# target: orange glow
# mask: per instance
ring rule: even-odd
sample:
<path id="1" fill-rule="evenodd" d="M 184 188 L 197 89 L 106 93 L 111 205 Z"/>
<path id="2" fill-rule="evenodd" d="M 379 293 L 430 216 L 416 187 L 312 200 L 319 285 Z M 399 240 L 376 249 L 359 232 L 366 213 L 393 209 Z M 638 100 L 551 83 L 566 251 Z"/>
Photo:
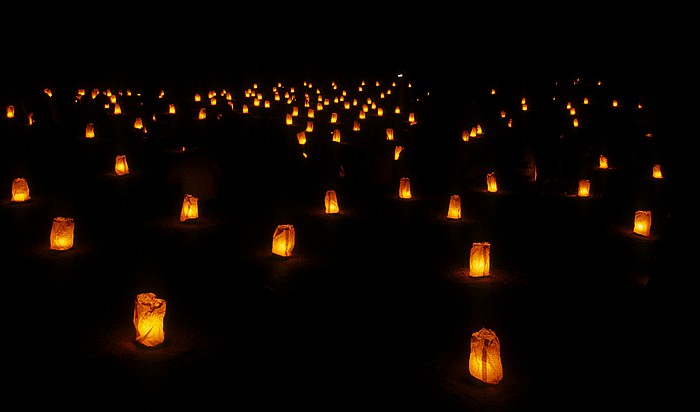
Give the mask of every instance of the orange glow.
<path id="1" fill-rule="evenodd" d="M 601 154 L 599 157 L 599 168 L 602 169 L 608 169 L 608 161 L 607 157 Z"/>
<path id="2" fill-rule="evenodd" d="M 94 138 L 95 136 L 94 125 L 93 123 L 88 123 L 86 126 L 85 138 Z"/>
<path id="3" fill-rule="evenodd" d="M 11 201 L 14 202 L 23 202 L 31 199 L 30 192 L 28 184 L 26 179 L 21 177 L 13 180 L 12 186 Z"/>
<path id="4" fill-rule="evenodd" d="M 125 175 L 129 174 L 129 168 L 128 163 L 126 157 L 126 155 L 117 155 L 115 159 L 115 168 L 114 166 L 115 173 L 119 176 Z"/>
<path id="5" fill-rule="evenodd" d="M 67 217 L 55 217 L 53 220 L 50 236 L 50 249 L 53 250 L 63 251 L 71 249 L 74 244 L 74 222 L 73 218 Z"/>
<path id="6" fill-rule="evenodd" d="M 159 345 L 164 342 L 165 335 L 163 323 L 166 312 L 166 300 L 157 297 L 154 293 L 141 293 L 136 296 L 134 305 L 133 322 L 136 334 L 135 341 L 140 344 L 149 347 L 154 347 Z"/>
<path id="7" fill-rule="evenodd" d="M 490 192 L 494 193 L 498 191 L 497 182 L 495 172 L 490 172 L 492 173 L 488 173 L 486 178 L 487 184 L 487 191 Z"/>
<path id="8" fill-rule="evenodd" d="M 469 276 L 474 277 L 482 277 L 490 275 L 490 242 L 474 242 L 471 247 L 470 251 L 469 266 Z"/>
<path id="9" fill-rule="evenodd" d="M 399 193 L 399 197 L 403 199 L 408 199 L 412 198 L 411 188 L 410 183 L 410 179 L 407 177 L 402 177 L 401 179 L 400 177 Z"/>
<path id="10" fill-rule="evenodd" d="M 500 342 L 498 337 L 494 331 L 482 327 L 479 331 L 472 334 L 470 340 L 470 351 L 468 365 L 470 375 L 488 384 L 497 384 L 503 379 L 503 370 L 500 352 Z"/>
<path id="11" fill-rule="evenodd" d="M 295 230 L 293 225 L 289 224 L 282 224 L 277 226 L 273 234 L 272 253 L 279 256 L 288 257 L 292 255 L 292 252 L 295 246 Z"/>
<path id="12" fill-rule="evenodd" d="M 643 210 L 639 210 L 635 212 L 634 219 L 634 227 L 633 232 L 642 236 L 649 237 L 652 220 L 651 211 Z"/>
<path id="13" fill-rule="evenodd" d="M 451 195 L 447 215 L 447 219 L 461 219 L 462 216 L 461 211 L 461 200 L 460 196 L 455 194 L 456 195 Z"/>
<path id="14" fill-rule="evenodd" d="M 656 179 L 662 179 L 663 177 L 660 164 L 654 164 L 653 166 L 652 173 L 652 177 Z"/>
<path id="15" fill-rule="evenodd" d="M 181 223 L 187 220 L 197 219 L 199 217 L 198 206 L 198 198 L 193 196 L 187 193 L 184 197 L 181 209 L 180 218 L 179 218 Z"/>
<path id="16" fill-rule="evenodd" d="M 336 191 L 331 189 L 331 190 L 326 191 L 324 198 L 325 212 L 327 214 L 335 214 L 339 213 L 339 206 Z"/>
<path id="17" fill-rule="evenodd" d="M 578 196 L 581 197 L 588 197 L 590 194 L 590 180 L 582 179 L 580 179 L 578 183 Z"/>

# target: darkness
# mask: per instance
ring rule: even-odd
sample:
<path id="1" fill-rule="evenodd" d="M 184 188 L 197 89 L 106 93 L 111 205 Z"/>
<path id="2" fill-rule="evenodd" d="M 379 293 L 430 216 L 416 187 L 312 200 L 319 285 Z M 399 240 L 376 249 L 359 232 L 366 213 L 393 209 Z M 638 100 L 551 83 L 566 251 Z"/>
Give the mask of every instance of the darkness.
<path id="1" fill-rule="evenodd" d="M 35 197 L 29 206 L 0 204 L 0 233 L 11 233 L 12 241 L 0 256 L 26 271 L 6 271 L 8 330 L 19 331 L 7 355 L 21 362 L 8 368 L 13 392 L 55 405 L 181 406 L 185 403 L 262 410 L 285 407 L 325 410 L 422 407 L 426 410 L 538 410 L 579 404 L 639 409 L 656 400 L 671 404 L 698 403 L 685 376 L 698 366 L 691 335 L 697 312 L 692 264 L 694 231 L 686 224 L 695 212 L 687 187 L 697 113 L 694 51 L 680 12 L 613 10 L 595 5 L 573 11 L 501 10 L 501 6 L 456 8 L 397 6 L 397 11 L 376 12 L 373 4 L 335 4 L 326 12 L 282 6 L 224 9 L 204 2 L 162 13 L 142 11 L 142 5 L 116 4 L 106 11 L 77 9 L 33 13 L 24 9 L 5 39 L 0 105 L 25 99 L 41 110 L 35 128 L 3 121 L 0 137 L 2 183 L 28 171 Z M 284 127 L 234 112 L 203 126 L 183 115 L 181 122 L 153 124 L 153 138 L 134 140 L 128 123 L 90 107 L 77 109 L 71 94 L 77 87 L 143 90 L 146 97 L 164 88 L 186 107 L 194 92 L 225 87 L 238 92 L 252 83 L 301 82 L 354 84 L 359 79 L 395 80 L 400 72 L 414 84 L 422 122 L 398 130 L 409 149 L 403 162 L 388 167 L 380 161 L 383 146 L 310 144 L 311 162 L 301 163 Z M 552 93 L 570 93 L 577 78 L 588 91 L 597 79 L 605 84 L 601 97 L 619 96 L 648 103 L 649 117 L 601 115 L 595 128 L 585 129 L 583 144 L 548 112 L 535 111 L 525 128 L 467 148 L 453 141 L 467 120 L 481 118 L 484 92 L 495 86 L 514 102 L 526 95 L 545 108 Z M 463 367 L 468 334 L 483 324 L 493 324 L 502 338 L 506 378 L 491 388 L 467 377 Z M 168 301 L 167 343 L 162 349 L 143 350 L 133 345 L 130 318 L 134 293 L 154 289 Z M 576 160 L 593 158 L 601 146 L 612 151 L 623 165 L 609 176 L 593 174 L 606 193 L 580 204 L 561 188 L 582 169 Z M 204 170 L 203 180 L 220 178 L 219 196 L 203 200 L 201 224 L 173 224 L 187 172 Z M 77 248 L 63 257 L 46 251 L 46 219 L 65 210 L 79 215 Z M 463 244 L 492 235 L 494 276 L 484 283 L 462 278 Z M 269 256 L 269 229 L 288 219 L 298 224 L 297 255 L 286 261 Z M 652 240 L 641 240 L 628 233 L 629 210 L 644 201 L 662 210 Z M 535 187 L 518 180 L 511 163 L 520 154 L 519 138 L 534 146 L 542 176 Z M 338 185 L 347 214 L 333 220 L 315 213 L 316 195 L 330 184 Z M 491 198 L 477 188 L 487 163 L 503 171 L 505 194 Z M 652 190 L 637 179 L 651 154 L 664 160 L 666 179 Z M 117 181 L 104 166 L 116 149 L 129 150 L 133 175 Z M 466 220 L 452 224 L 442 219 L 445 194 L 463 192 Z M 394 181 L 405 171 L 413 174 L 417 201 L 402 204 L 395 197 Z M 94 115 L 109 136 L 89 146 L 75 136 Z M 171 150 L 180 143 L 203 142 L 188 157 Z M 634 139 L 649 127 L 655 134 L 653 150 Z M 345 182 L 336 175 L 340 159 L 348 169 Z M 66 168 L 50 168 L 63 156 L 71 160 Z M 57 91 L 54 101 L 42 95 L 45 86 Z M 160 103 L 146 99 L 149 111 Z"/>

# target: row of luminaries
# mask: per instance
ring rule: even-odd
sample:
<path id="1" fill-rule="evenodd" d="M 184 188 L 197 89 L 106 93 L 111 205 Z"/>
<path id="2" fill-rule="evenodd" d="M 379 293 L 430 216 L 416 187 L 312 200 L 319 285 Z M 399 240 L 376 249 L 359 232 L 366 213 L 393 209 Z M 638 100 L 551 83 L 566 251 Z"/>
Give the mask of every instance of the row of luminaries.
<path id="1" fill-rule="evenodd" d="M 134 307 L 134 325 L 137 343 L 150 347 L 158 346 L 164 341 L 165 333 L 163 326 L 166 305 L 165 300 L 150 292 L 137 295 Z M 485 382 L 495 384 L 501 380 L 503 372 L 500 360 L 500 343 L 494 331 L 485 328 L 472 333 L 469 369 L 471 375 Z M 48 246 L 51 250 L 62 251 L 71 249 L 73 245 L 74 221 L 69 217 L 56 217 L 52 226 Z M 476 277 L 489 276 L 490 260 L 490 244 L 486 242 L 474 242 L 471 247 L 469 259 L 469 276 Z M 292 256 L 295 240 L 294 226 L 290 224 L 283 224 L 278 226 L 272 235 L 272 244 L 271 253 L 283 257 Z M 179 218 L 180 222 L 199 219 L 198 198 L 191 194 L 185 194 Z M 640 210 L 634 213 L 634 233 L 648 237 L 650 233 L 651 219 L 651 212 L 647 210 Z M 31 198 L 27 181 L 22 178 L 15 178 L 12 187 L 12 202 L 23 202 Z M 324 197 L 325 213 L 335 214 L 340 212 L 340 205 L 335 190 L 327 190 Z M 453 195 L 448 199 L 446 219 L 461 219 L 461 204 L 459 195 Z M 122 176 L 130 174 L 126 155 L 116 155 L 114 169 L 115 175 Z M 402 177 L 399 182 L 398 197 L 402 199 L 412 199 L 409 177 Z M 498 192 L 495 172 L 485 175 L 485 192 Z M 590 193 L 590 181 L 582 178 L 579 182 L 578 197 L 588 197 Z M 601 154 L 599 169 L 607 169 L 607 159 Z M 654 165 L 653 178 L 661 178 L 660 166 Z M 481 132 L 481 127 L 476 127 L 470 137 L 477 137 Z M 402 146 L 396 146 L 395 161 L 400 157 Z M 136 120 L 133 128 L 142 130 L 144 125 Z M 91 131 L 88 123 L 85 138 L 93 138 Z M 386 140 L 392 140 L 391 128 L 387 128 Z M 198 121 L 207 118 L 200 109 Z M 313 132 L 313 127 L 307 122 L 306 131 Z M 299 145 L 306 144 L 299 138 Z M 536 171 L 531 178 L 536 179 Z M 463 136 L 465 143 L 469 140 Z M 299 133 L 298 138 L 305 136 Z M 122 114 L 114 112 L 114 116 Z"/>

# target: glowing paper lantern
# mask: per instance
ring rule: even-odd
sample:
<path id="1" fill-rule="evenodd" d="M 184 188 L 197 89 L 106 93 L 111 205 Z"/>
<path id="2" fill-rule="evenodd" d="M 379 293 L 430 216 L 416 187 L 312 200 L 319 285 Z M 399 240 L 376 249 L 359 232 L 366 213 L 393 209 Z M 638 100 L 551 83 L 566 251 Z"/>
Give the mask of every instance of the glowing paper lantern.
<path id="1" fill-rule="evenodd" d="M 289 224 L 282 224 L 277 226 L 273 234 L 272 253 L 283 257 L 287 257 L 291 256 L 295 245 L 295 233 L 294 226 Z"/>
<path id="2" fill-rule="evenodd" d="M 581 197 L 588 197 L 590 194 L 590 180 L 584 179 L 580 179 L 578 183 L 578 196 Z"/>
<path id="3" fill-rule="evenodd" d="M 652 220 L 651 211 L 641 210 L 635 211 L 634 220 L 634 225 L 633 232 L 642 236 L 646 237 L 650 236 L 650 231 Z"/>
<path id="4" fill-rule="evenodd" d="M 488 173 L 486 178 L 487 182 L 487 191 L 490 192 L 494 192 L 494 193 L 498 191 L 497 182 L 495 172 L 490 172 L 492 173 Z"/>
<path id="5" fill-rule="evenodd" d="M 397 145 L 394 150 L 394 160 L 398 160 L 400 158 L 400 154 L 401 154 L 403 150 L 403 146 Z"/>
<path id="6" fill-rule="evenodd" d="M 490 242 L 474 242 L 470 250 L 469 267 L 469 276 L 474 277 L 484 277 L 490 275 Z"/>
<path id="7" fill-rule="evenodd" d="M 601 154 L 599 157 L 599 168 L 602 169 L 608 169 L 609 165 L 608 166 L 608 161 L 607 157 Z"/>
<path id="8" fill-rule="evenodd" d="M 403 199 L 410 199 L 412 196 L 411 192 L 410 179 L 407 177 L 403 177 L 400 179 L 399 192 L 399 197 Z"/>
<path id="9" fill-rule="evenodd" d="M 451 195 L 449 203 L 449 206 L 447 214 L 447 219 L 461 219 L 461 199 L 459 195 Z"/>
<path id="10" fill-rule="evenodd" d="M 9 118 L 14 118 L 15 116 L 15 109 L 14 105 L 7 105 L 6 108 L 6 117 Z"/>
<path id="11" fill-rule="evenodd" d="M 186 194 L 183 200 L 180 216 L 180 221 L 183 222 L 187 220 L 196 219 L 199 217 L 198 208 L 198 198 L 193 196 L 189 194 Z"/>
<path id="12" fill-rule="evenodd" d="M 653 166 L 652 173 L 652 177 L 656 179 L 662 179 L 663 177 L 660 164 L 654 164 Z"/>
<path id="13" fill-rule="evenodd" d="M 74 222 L 73 218 L 67 217 L 55 217 L 53 220 L 50 236 L 50 250 L 56 250 L 63 251 L 71 249 L 74 244 Z"/>
<path id="14" fill-rule="evenodd" d="M 11 200 L 13 202 L 22 202 L 30 200 L 30 193 L 28 184 L 25 178 L 15 178 L 12 183 Z"/>
<path id="15" fill-rule="evenodd" d="M 129 168 L 127 160 L 125 155 L 117 155 L 115 159 L 115 165 L 114 169 L 116 174 L 119 176 L 125 175 L 129 174 Z"/>
<path id="16" fill-rule="evenodd" d="M 164 342 L 165 335 L 163 322 L 166 312 L 166 302 L 163 298 L 158 298 L 154 293 L 149 292 L 137 294 L 134 305 L 133 322 L 136 334 L 135 340 L 140 344 L 149 347 L 154 347 L 159 345 Z"/>
<path id="17" fill-rule="evenodd" d="M 339 213 L 339 206 L 335 190 L 330 190 L 326 191 L 324 199 L 325 211 L 326 214 L 335 214 Z"/>
<path id="18" fill-rule="evenodd" d="M 88 123 L 86 126 L 86 130 L 85 137 L 88 138 L 95 138 L 94 125 L 93 123 Z"/>
<path id="19" fill-rule="evenodd" d="M 472 334 L 470 340 L 470 352 L 468 366 L 470 375 L 488 384 L 497 384 L 503 379 L 503 369 L 500 352 L 501 352 L 499 339 L 495 332 L 489 329 L 483 328 Z"/>
<path id="20" fill-rule="evenodd" d="M 386 128 L 386 140 L 389 141 L 393 141 L 394 139 L 394 129 L 392 128 Z"/>

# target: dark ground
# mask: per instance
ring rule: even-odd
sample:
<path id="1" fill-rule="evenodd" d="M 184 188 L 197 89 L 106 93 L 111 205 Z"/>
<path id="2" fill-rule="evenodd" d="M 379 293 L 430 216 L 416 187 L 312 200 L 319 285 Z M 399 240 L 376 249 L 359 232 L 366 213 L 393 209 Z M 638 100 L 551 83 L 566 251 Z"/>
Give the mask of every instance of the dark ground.
<path id="1" fill-rule="evenodd" d="M 256 81 L 267 94 L 285 69 L 243 70 L 236 63 L 201 71 L 177 60 L 169 75 L 157 75 L 167 64 L 142 70 L 87 69 L 23 72 L 22 81 L 5 81 L 3 104 L 17 104 L 18 118 L 2 119 L 0 175 L 9 195 L 0 205 L 0 231 L 6 238 L 0 257 L 5 263 L 5 397 L 38 406 L 66 406 L 78 410 L 176 407 L 189 404 L 239 410 L 306 409 L 538 410 L 582 406 L 613 410 L 646 409 L 656 401 L 671 406 L 696 404 L 690 377 L 697 363 L 691 335 L 696 315 L 692 269 L 686 265 L 690 232 L 682 218 L 686 206 L 678 145 L 688 107 L 681 106 L 649 69 L 625 79 L 619 66 L 599 89 L 586 69 L 581 83 L 571 87 L 572 76 L 534 70 L 489 72 L 485 66 L 460 83 L 455 66 L 445 66 L 449 77 L 412 59 L 405 73 L 415 87 L 392 95 L 418 114 L 418 123 L 412 126 L 390 114 L 385 119 L 369 118 L 363 130 L 337 145 L 325 139 L 331 126 L 318 120 L 304 159 L 289 127 L 283 124 L 282 107 L 245 116 L 238 112 L 244 89 Z M 483 327 L 495 330 L 501 340 L 505 379 L 495 386 L 482 385 L 467 374 L 469 335 Z M 167 301 L 164 345 L 153 349 L 137 348 L 131 323 L 134 295 L 150 290 Z M 123 97 L 125 114 L 113 116 L 95 103 L 73 101 L 77 87 L 125 90 L 133 83 L 142 96 Z M 218 108 L 204 122 L 196 121 L 193 94 L 226 87 L 235 93 L 236 110 Z M 76 219 L 76 246 L 66 253 L 48 250 L 51 219 L 68 214 Z M 587 127 L 573 131 L 550 97 L 575 98 L 592 93 L 594 107 L 581 116 Z M 482 279 L 467 278 L 468 246 L 483 239 L 492 243 L 492 276 Z M 270 254 L 272 232 L 281 222 L 294 224 L 298 238 L 293 257 L 282 259 Z M 177 218 L 183 193 L 201 190 L 201 218 L 181 224 Z M 387 85 L 401 65 L 386 57 L 367 70 L 367 80 Z M 652 237 L 645 239 L 630 233 L 634 210 L 653 209 Z M 28 177 L 33 199 L 25 205 L 8 202 L 12 178 Z M 329 94 L 328 79 L 337 73 L 309 67 L 294 72 L 292 83 L 307 77 Z M 397 127 L 397 140 L 408 148 L 401 161 L 388 161 L 394 144 L 381 140 L 386 121 Z M 489 134 L 468 144 L 460 140 L 460 130 L 475 121 L 483 122 Z M 323 215 L 323 194 L 329 187 L 338 191 L 341 215 Z M 462 195 L 463 219 L 452 222 L 444 217 L 450 194 Z M 593 197 L 582 200 L 570 194 L 582 174 L 592 179 Z M 126 153 L 133 173 L 119 178 L 111 170 L 116 152 Z M 361 61 L 339 71 L 342 86 L 364 77 Z M 162 88 L 178 105 L 178 116 L 169 119 L 155 93 Z M 131 128 L 135 114 L 157 114 L 146 135 Z M 414 199 L 397 198 L 398 178 L 411 176 Z M 513 108 L 515 128 L 507 130 L 496 116 L 499 107 Z M 485 171 L 497 170 L 500 193 L 484 192 Z M 522 172 L 529 153 L 538 165 L 538 180 L 529 182 Z M 594 169 L 599 152 L 611 153 L 614 167 L 606 172 Z M 95 121 L 98 137 L 90 142 L 82 137 L 86 121 Z M 652 181 L 650 162 L 660 160 L 666 178 Z M 624 106 L 617 114 L 602 102 L 619 95 Z M 522 96 L 533 97 L 529 114 L 517 111 Z M 27 126 L 23 110 L 35 112 L 36 124 Z M 485 94 L 493 84 L 500 91 L 496 101 Z M 55 88 L 51 99 L 43 93 L 42 83 Z M 645 102 L 644 110 L 633 109 L 637 100 Z"/>

